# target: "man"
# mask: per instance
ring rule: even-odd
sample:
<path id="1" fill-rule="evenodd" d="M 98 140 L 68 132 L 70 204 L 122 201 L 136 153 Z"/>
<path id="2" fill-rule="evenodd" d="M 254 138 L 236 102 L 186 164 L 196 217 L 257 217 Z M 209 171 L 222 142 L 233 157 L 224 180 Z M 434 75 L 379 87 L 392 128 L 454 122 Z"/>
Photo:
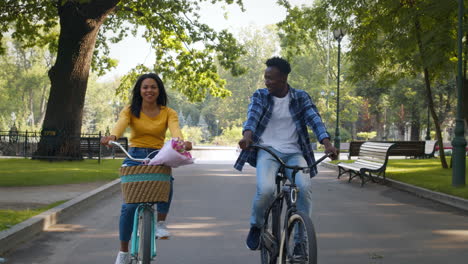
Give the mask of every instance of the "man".
<path id="1" fill-rule="evenodd" d="M 307 166 L 315 161 L 306 126 L 311 127 L 318 141 L 324 145 L 326 153 L 331 153 L 334 160 L 337 156 L 337 152 L 331 143 L 329 136 L 318 112 L 309 95 L 304 91 L 294 89 L 288 85 L 287 81 L 291 68 L 287 61 L 277 56 L 267 60 L 264 75 L 266 88 L 255 91 L 248 109 L 247 118 L 243 128 L 243 138 L 238 142 L 242 151 L 234 167 L 241 171 L 246 161 L 256 168 L 257 189 L 253 204 L 250 222 L 251 226 L 246 242 L 247 247 L 252 250 L 257 250 L 259 246 L 260 231 L 264 222 L 264 214 L 274 197 L 276 173 L 280 165 L 270 154 L 263 150 L 255 151 L 248 149 L 251 144 L 261 144 L 268 147 L 289 165 Z M 311 216 L 311 177 L 315 176 L 317 171 L 315 167 L 308 176 L 300 172 L 296 176 L 296 183 L 301 191 L 297 204 L 298 209 Z M 286 170 L 287 177 L 291 177 L 291 170 Z"/>

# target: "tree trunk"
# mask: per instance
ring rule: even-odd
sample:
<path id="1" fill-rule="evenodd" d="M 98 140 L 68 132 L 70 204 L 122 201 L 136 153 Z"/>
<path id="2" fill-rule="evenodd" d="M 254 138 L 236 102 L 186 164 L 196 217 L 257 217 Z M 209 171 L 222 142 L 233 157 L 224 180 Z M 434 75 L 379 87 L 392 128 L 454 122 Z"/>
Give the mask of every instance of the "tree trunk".
<path id="1" fill-rule="evenodd" d="M 412 111 L 411 118 L 411 129 L 410 140 L 413 141 L 418 141 L 420 140 L 421 122 L 420 117 L 420 113 L 416 107 L 411 107 L 411 113 Z"/>
<path id="2" fill-rule="evenodd" d="M 374 126 L 377 133 L 376 139 L 382 141 L 384 136 L 384 132 L 383 127 L 382 116 L 380 111 L 376 111 L 378 112 L 375 112 L 375 124 Z"/>
<path id="3" fill-rule="evenodd" d="M 103 22 L 109 13 L 113 11 L 119 0 L 100 0 L 81 4 L 76 1 L 66 1 L 63 5 L 61 1 L 57 1 L 57 7 L 60 20 L 60 33 L 57 56 L 55 64 L 49 71 L 49 76 L 51 83 L 51 88 L 42 130 L 42 135 L 34 158 L 41 159 L 52 159 L 65 160 L 81 159 L 80 146 L 80 140 L 83 110 L 84 103 L 91 62 L 98 32 Z"/>
<path id="4" fill-rule="evenodd" d="M 47 85 L 44 85 L 42 89 L 40 102 L 39 113 L 39 117 L 36 124 L 38 125 L 43 123 L 45 116 L 46 109 L 45 106 L 47 101 L 46 94 L 47 89 Z"/>
<path id="5" fill-rule="evenodd" d="M 423 64 L 424 78 L 428 103 L 432 118 L 434 122 L 436 133 L 436 139 L 438 140 L 439 152 L 442 168 L 448 169 L 448 165 L 445 156 L 443 145 L 442 133 L 441 130 L 437 114 L 435 110 L 433 99 L 430 82 L 429 71 L 427 66 L 426 66 L 424 53 L 423 44 L 421 38 L 421 29 L 419 19 L 416 15 L 415 20 L 415 27 L 417 42 L 419 50 L 419 55 Z"/>

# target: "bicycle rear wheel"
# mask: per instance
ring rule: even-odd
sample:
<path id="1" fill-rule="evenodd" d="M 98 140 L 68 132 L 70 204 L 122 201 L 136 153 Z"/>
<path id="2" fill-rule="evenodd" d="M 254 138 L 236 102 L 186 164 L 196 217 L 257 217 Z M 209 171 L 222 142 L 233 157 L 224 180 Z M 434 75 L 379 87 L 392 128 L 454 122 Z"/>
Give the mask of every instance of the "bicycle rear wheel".
<path id="1" fill-rule="evenodd" d="M 153 212 L 149 209 L 145 207 L 140 215 L 139 227 L 138 228 L 139 236 L 138 259 L 138 264 L 150 264 L 151 258 L 151 240 L 153 239 L 151 235 L 151 231 L 153 223 L 152 222 Z"/>
<path id="2" fill-rule="evenodd" d="M 279 248 L 280 222 L 280 218 L 282 201 L 277 201 L 272 207 L 265 219 L 264 227 L 263 227 L 260 239 L 261 264 L 273 264 L 277 263 L 277 260 Z"/>
<path id="3" fill-rule="evenodd" d="M 279 255 L 279 264 L 317 264 L 317 244 L 314 226 L 310 218 L 302 212 L 298 211 L 288 218 L 287 229 L 283 231 Z"/>

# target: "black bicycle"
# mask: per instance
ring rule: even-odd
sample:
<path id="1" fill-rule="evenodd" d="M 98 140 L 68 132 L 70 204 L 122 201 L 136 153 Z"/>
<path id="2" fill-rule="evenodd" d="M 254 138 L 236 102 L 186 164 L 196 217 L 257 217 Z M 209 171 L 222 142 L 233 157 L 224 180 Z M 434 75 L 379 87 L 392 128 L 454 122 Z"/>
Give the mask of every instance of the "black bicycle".
<path id="1" fill-rule="evenodd" d="M 307 264 L 317 264 L 317 244 L 314 226 L 309 216 L 302 212 L 297 210 L 296 203 L 300 191 L 295 182 L 295 177 L 297 172 L 310 173 L 310 169 L 316 166 L 325 159 L 331 155 L 329 153 L 319 159 L 312 165 L 307 167 L 291 166 L 285 164 L 283 160 L 267 147 L 259 145 L 253 145 L 249 147 L 264 150 L 273 156 L 280 164 L 276 177 L 276 193 L 275 198 L 270 205 L 265 213 L 265 221 L 261 231 L 260 240 L 261 264 L 290 264 L 294 263 Z M 290 183 L 285 173 L 286 169 L 292 169 L 292 176 Z M 284 219 L 282 233 L 281 230 L 281 219 Z M 286 207 L 283 209 L 284 201 L 286 201 Z"/>

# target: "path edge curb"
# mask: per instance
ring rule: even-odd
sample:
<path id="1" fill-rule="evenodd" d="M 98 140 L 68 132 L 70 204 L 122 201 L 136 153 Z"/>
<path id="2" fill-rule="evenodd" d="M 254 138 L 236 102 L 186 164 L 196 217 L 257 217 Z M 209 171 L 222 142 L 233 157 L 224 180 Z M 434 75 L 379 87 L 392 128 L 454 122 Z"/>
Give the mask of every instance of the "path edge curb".
<path id="1" fill-rule="evenodd" d="M 396 189 L 410 193 L 417 196 L 444 204 L 468 212 L 468 200 L 458 197 L 447 194 L 442 193 L 433 191 L 420 187 L 412 185 L 398 181 L 392 179 L 386 178 L 387 183 L 385 185 Z M 338 171 L 337 165 L 324 161 L 322 164 L 324 167 Z"/>
<path id="2" fill-rule="evenodd" d="M 82 194 L 60 205 L 50 209 L 25 221 L 17 224 L 6 230 L 0 231 L 0 255 L 4 254 L 8 252 L 37 235 L 45 231 L 52 225 L 60 223 L 65 219 L 85 209 L 88 205 L 112 194 L 120 190 L 120 179 L 116 179 L 93 190 Z"/>

